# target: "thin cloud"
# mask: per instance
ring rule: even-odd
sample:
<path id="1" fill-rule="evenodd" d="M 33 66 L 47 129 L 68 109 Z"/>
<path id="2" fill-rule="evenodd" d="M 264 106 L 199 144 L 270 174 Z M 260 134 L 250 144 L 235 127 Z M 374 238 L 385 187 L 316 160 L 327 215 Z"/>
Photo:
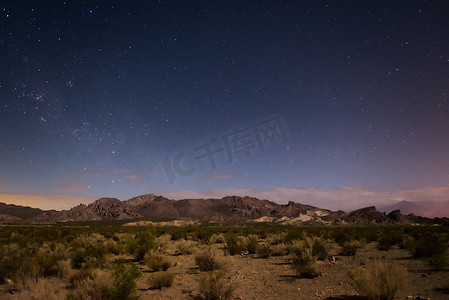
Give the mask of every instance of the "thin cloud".
<path id="1" fill-rule="evenodd" d="M 113 172 L 116 174 L 128 174 L 133 173 L 133 171 L 125 169 L 115 169 Z"/>
<path id="2" fill-rule="evenodd" d="M 93 177 L 104 177 L 104 175 L 99 173 L 93 172 L 85 172 L 81 174 L 82 176 Z"/>
<path id="3" fill-rule="evenodd" d="M 64 191 L 70 192 L 75 191 L 79 191 L 86 190 L 90 188 L 90 186 L 85 184 L 69 184 L 65 185 L 59 186 L 59 190 L 60 189 Z"/>
<path id="4" fill-rule="evenodd" d="M 55 209 L 56 210 L 70 209 L 72 207 L 78 205 L 82 203 L 86 204 L 91 202 L 96 199 L 88 197 L 74 195 L 62 194 L 28 194 L 0 193 L 0 202 L 8 204 L 12 204 L 31 207 L 38 208 L 45 210 Z"/>
<path id="5" fill-rule="evenodd" d="M 208 179 L 212 181 L 222 180 L 231 179 L 235 178 L 235 176 L 231 174 L 215 174 L 208 177 Z"/>
<path id="6" fill-rule="evenodd" d="M 3 181 L 0 181 L 0 187 L 4 187 L 8 185 L 7 182 Z"/>
<path id="7" fill-rule="evenodd" d="M 141 181 L 141 177 L 137 175 L 128 175 L 124 177 L 133 183 L 137 184 L 138 183 Z"/>

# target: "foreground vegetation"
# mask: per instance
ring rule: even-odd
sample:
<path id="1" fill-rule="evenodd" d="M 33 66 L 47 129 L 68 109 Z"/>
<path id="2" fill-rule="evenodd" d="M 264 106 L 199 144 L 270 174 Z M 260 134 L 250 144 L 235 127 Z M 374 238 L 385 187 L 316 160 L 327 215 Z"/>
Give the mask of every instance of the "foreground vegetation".
<path id="1" fill-rule="evenodd" d="M 0 283 L 4 295 L 21 295 L 23 299 L 30 295 L 37 299 L 138 299 L 142 292 L 149 290 L 169 289 L 181 274 L 171 272 L 178 256 L 191 255 L 196 269 L 188 271 L 198 273 L 197 297 L 205 299 L 228 299 L 233 297 L 236 287 L 225 263 L 218 259 L 217 250 L 222 251 L 221 255 L 249 257 L 254 260 L 281 257 L 289 264 L 295 280 L 310 279 L 325 276 L 319 267 L 323 264 L 335 263 L 335 256 L 354 257 L 367 245 L 375 245 L 378 251 L 388 251 L 392 249 L 402 249 L 408 253 L 411 259 L 421 261 L 432 270 L 447 273 L 448 261 L 449 228 L 440 226 L 432 227 L 391 226 L 385 227 L 372 226 L 364 227 L 296 227 L 259 224 L 244 226 L 223 226 L 213 225 L 174 227 L 134 227 L 96 223 L 87 225 L 17 226 L 1 226 L 0 237 Z M 371 299 L 394 299 L 409 276 L 407 268 L 395 262 L 374 260 L 352 270 L 347 274 L 358 293 Z M 441 286 L 442 293 L 449 287 Z"/>

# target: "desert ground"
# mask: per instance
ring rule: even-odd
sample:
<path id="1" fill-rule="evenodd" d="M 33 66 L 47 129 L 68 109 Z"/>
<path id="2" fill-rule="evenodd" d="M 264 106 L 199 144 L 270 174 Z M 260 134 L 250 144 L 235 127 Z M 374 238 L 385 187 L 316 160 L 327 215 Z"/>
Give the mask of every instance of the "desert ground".
<path id="1" fill-rule="evenodd" d="M 448 227 L 361 227 L 353 228 L 323 227 L 311 228 L 259 225 L 255 226 L 196 226 L 174 227 L 121 226 L 2 226 L 1 272 L 0 299 L 449 299 L 448 238 Z"/>

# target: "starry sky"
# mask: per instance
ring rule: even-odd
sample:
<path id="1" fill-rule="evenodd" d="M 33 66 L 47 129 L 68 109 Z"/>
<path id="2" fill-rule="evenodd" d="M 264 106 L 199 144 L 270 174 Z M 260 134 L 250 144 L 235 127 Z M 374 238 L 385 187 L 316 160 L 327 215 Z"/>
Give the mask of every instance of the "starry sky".
<path id="1" fill-rule="evenodd" d="M 359 193 L 395 193 L 403 191 L 445 189 L 449 186 L 449 2 L 443 1 L 2 1 L 0 10 L 0 201 L 18 203 L 26 197 L 30 206 L 61 208 L 107 196 L 125 199 L 151 192 L 181 198 L 191 192 L 213 195 L 217 191 L 276 191 L 290 189 L 314 191 L 355 190 Z M 430 191 L 422 200 L 432 199 Z"/>

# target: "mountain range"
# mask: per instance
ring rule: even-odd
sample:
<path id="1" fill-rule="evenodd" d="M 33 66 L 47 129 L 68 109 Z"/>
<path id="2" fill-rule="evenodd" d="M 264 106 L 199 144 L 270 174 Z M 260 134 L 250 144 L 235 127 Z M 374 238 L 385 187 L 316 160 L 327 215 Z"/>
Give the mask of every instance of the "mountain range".
<path id="1" fill-rule="evenodd" d="M 141 220 L 200 220 L 212 222 L 269 222 L 283 224 L 295 224 L 299 225 L 314 224 L 449 224 L 449 218 L 436 218 L 432 219 L 408 214 L 403 214 L 398 210 L 393 210 L 388 214 L 380 212 L 374 206 L 363 208 L 349 212 L 333 211 L 291 201 L 286 204 L 279 204 L 268 200 L 264 200 L 252 197 L 228 196 L 218 199 L 190 199 L 174 200 L 152 194 L 146 194 L 124 201 L 114 198 L 101 198 L 89 204 L 80 204 L 68 210 L 57 211 L 26 207 L 9 204 L 0 203 L 0 223 L 31 224 L 45 224 L 65 222 L 76 222 L 114 220 L 128 220 L 132 221 Z"/>

